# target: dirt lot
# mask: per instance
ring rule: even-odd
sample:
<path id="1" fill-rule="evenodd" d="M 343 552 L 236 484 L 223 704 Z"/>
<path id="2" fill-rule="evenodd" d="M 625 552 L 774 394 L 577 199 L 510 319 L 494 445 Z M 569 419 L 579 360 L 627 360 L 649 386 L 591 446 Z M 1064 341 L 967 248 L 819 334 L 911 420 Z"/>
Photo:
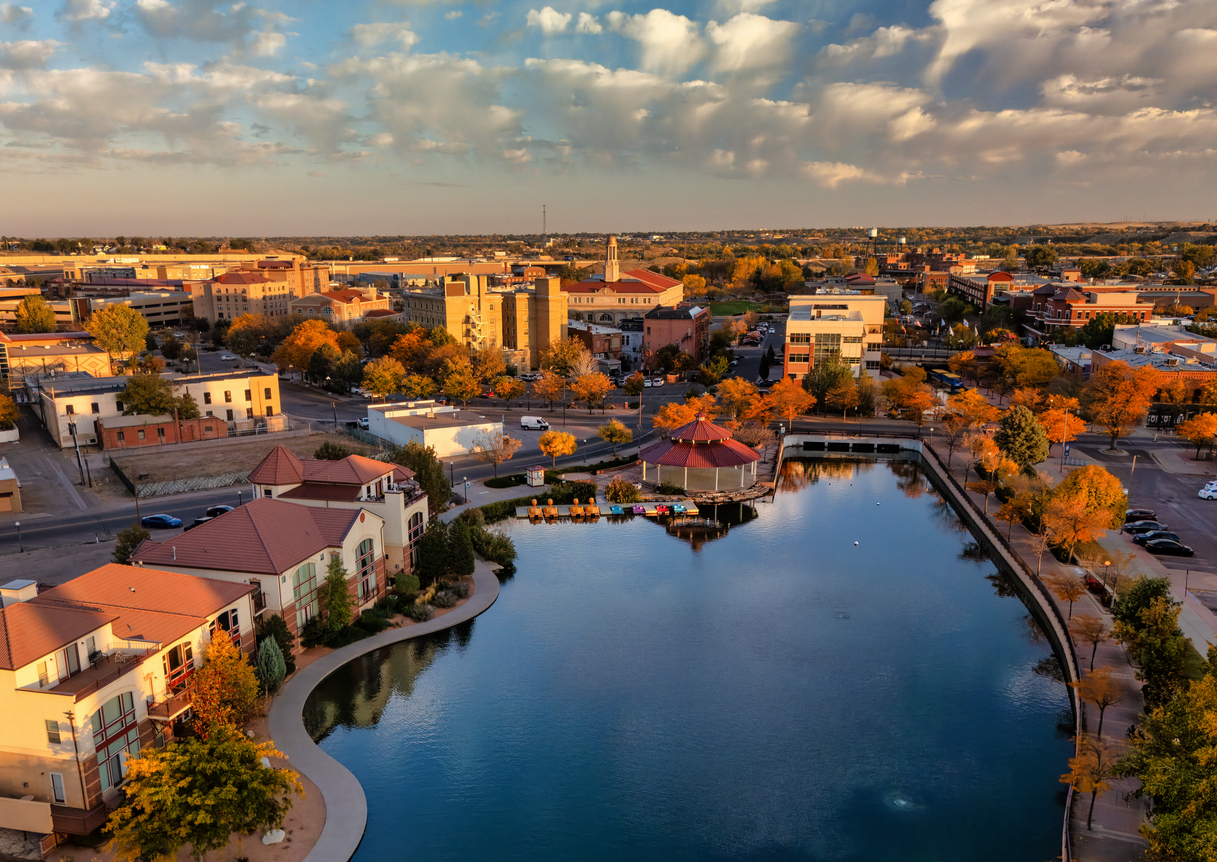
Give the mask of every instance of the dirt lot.
<path id="1" fill-rule="evenodd" d="M 344 434 L 315 433 L 305 436 L 274 439 L 256 438 L 245 440 L 220 441 L 215 444 L 168 449 L 149 453 L 127 453 L 114 459 L 132 479 L 138 475 L 140 483 L 155 482 L 240 471 L 250 472 L 279 443 L 303 459 L 311 459 L 319 446 L 329 440 L 357 454 L 373 454 L 376 450 Z M 91 463 L 98 496 L 115 499 L 129 497 L 129 493 L 108 468 L 108 456 L 93 456 Z"/>

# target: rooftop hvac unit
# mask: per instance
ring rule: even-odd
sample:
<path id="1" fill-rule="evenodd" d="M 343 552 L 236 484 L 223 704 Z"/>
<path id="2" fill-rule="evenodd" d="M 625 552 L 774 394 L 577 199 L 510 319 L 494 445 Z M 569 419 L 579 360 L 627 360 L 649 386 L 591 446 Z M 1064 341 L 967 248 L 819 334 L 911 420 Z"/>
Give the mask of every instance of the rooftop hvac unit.
<path id="1" fill-rule="evenodd" d="M 1180 364 L 1180 360 L 1177 358 L 1169 358 L 1165 361 L 1167 366 L 1177 366 Z"/>
<path id="2" fill-rule="evenodd" d="M 1142 354 L 1146 353 L 1146 347 L 1143 345 L 1138 345 L 1134 347 L 1134 352 L 1137 354 Z"/>

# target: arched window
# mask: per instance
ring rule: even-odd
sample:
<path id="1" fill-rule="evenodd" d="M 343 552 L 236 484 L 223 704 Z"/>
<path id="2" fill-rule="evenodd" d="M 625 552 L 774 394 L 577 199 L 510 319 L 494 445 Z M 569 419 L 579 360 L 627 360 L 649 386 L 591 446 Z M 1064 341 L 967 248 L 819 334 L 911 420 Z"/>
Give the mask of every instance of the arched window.
<path id="1" fill-rule="evenodd" d="M 358 591 L 360 604 L 367 601 L 376 593 L 375 559 L 374 544 L 373 539 L 369 538 L 363 540 L 358 547 L 357 556 L 357 565 L 359 584 Z"/>
<path id="2" fill-rule="evenodd" d="M 613 323 L 613 315 L 606 313 L 600 315 L 600 322 Z"/>

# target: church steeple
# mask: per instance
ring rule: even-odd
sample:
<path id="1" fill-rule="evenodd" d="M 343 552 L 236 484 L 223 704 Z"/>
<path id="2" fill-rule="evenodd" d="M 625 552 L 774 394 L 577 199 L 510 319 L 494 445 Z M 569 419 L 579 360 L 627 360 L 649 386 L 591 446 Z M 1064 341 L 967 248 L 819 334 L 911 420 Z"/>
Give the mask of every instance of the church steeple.
<path id="1" fill-rule="evenodd" d="M 618 256 L 617 242 L 615 236 L 609 236 L 606 246 L 606 254 L 605 263 L 604 282 L 615 282 L 620 280 L 620 272 Z"/>

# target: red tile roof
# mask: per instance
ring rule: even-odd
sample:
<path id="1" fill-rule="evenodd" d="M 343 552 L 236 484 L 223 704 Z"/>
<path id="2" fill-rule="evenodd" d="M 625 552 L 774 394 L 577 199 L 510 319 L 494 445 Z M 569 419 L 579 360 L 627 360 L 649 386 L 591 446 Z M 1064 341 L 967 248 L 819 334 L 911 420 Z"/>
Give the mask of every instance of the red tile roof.
<path id="1" fill-rule="evenodd" d="M 710 422 L 703 413 L 699 413 L 692 422 L 669 433 L 670 439 L 694 442 L 723 441 L 732 439 L 732 432 L 728 429 Z"/>
<path id="2" fill-rule="evenodd" d="M 296 484 L 303 481 L 304 471 L 303 462 L 282 444 L 277 444 L 249 475 L 248 479 L 252 484 L 267 485 L 275 485 Z"/>
<path id="3" fill-rule="evenodd" d="M 624 275 L 661 289 L 666 289 L 683 284 L 680 281 L 646 269 L 635 269 L 624 272 Z"/>
<path id="4" fill-rule="evenodd" d="M 269 279 L 258 273 L 246 271 L 224 273 L 210 280 L 210 283 L 215 283 L 227 285 L 248 284 L 261 284 L 268 283 Z"/>
<path id="5" fill-rule="evenodd" d="M 90 609 L 29 602 L 22 602 L 0 609 L 0 669 L 16 670 L 90 634 L 116 618 L 116 614 Z"/>
<path id="6" fill-rule="evenodd" d="M 731 440 L 697 443 L 673 440 L 664 440 L 640 452 L 641 460 L 653 464 L 694 468 L 736 467 L 752 463 L 761 459 L 757 452 L 739 441 Z"/>
<path id="7" fill-rule="evenodd" d="M 121 613 L 126 610 L 173 613 L 203 617 L 211 615 L 252 590 L 251 586 L 155 569 L 115 564 L 108 564 L 42 593 L 34 601 L 77 604 L 109 608 Z"/>
<path id="8" fill-rule="evenodd" d="M 350 303 L 354 301 L 360 301 L 367 298 L 361 292 L 354 290 L 334 290 L 332 291 L 326 291 L 321 293 L 322 296 L 344 303 Z"/>
<path id="9" fill-rule="evenodd" d="M 254 484 L 265 485 L 295 485 L 306 481 L 352 485 L 366 485 L 390 474 L 396 479 L 402 480 L 413 478 L 415 474 L 406 468 L 390 463 L 378 461 L 358 455 L 351 455 L 338 461 L 320 460 L 301 460 L 282 445 L 278 444 L 249 475 L 249 481 Z"/>
<path id="10" fill-rule="evenodd" d="M 279 575 L 328 548 L 339 546 L 364 511 L 359 509 L 321 509 L 263 497 L 161 543 L 144 542 L 132 557 L 133 562 L 156 565 L 173 565 L 235 572 Z"/>

